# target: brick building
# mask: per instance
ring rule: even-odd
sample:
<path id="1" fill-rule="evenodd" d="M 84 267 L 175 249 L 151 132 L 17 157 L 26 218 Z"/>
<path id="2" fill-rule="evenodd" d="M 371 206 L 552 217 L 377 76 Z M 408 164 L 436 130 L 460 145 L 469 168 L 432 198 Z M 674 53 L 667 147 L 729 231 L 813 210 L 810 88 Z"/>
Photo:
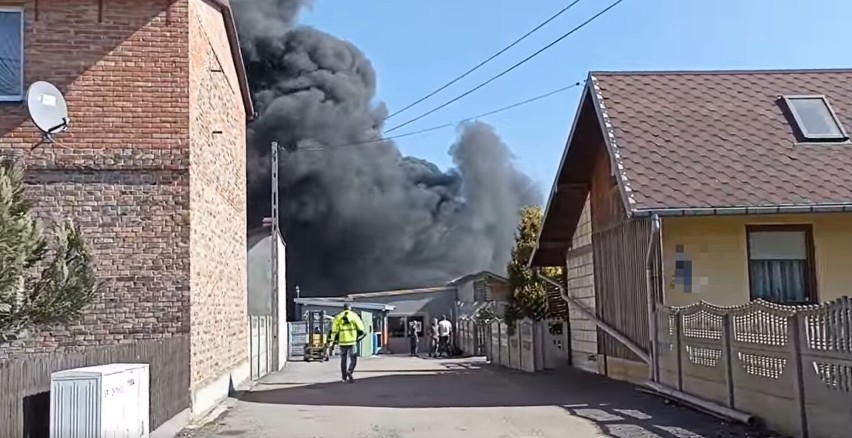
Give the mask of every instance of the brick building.
<path id="1" fill-rule="evenodd" d="M 0 153 L 27 166 L 27 188 L 39 216 L 46 221 L 71 217 L 81 226 L 94 251 L 103 291 L 80 322 L 66 327 L 51 327 L 0 347 L 0 387 L 13 389 L 0 397 L 0 414 L 8 403 L 19 418 L 0 418 L 0 436 L 18 436 L 25 423 L 38 421 L 27 417 L 27 406 L 43 406 L 45 391 L 49 390 L 49 370 L 120 361 L 151 362 L 151 430 L 179 422 L 208 409 L 227 394 L 228 387 L 248 377 L 246 322 L 246 253 L 245 126 L 253 113 L 233 19 L 227 0 L 0 0 Z M 71 123 L 69 131 L 58 136 L 56 144 L 33 147 L 41 140 L 22 103 L 27 85 L 40 79 L 55 84 L 67 98 Z M 6 364 L 19 360 L 31 379 L 23 383 Z"/>

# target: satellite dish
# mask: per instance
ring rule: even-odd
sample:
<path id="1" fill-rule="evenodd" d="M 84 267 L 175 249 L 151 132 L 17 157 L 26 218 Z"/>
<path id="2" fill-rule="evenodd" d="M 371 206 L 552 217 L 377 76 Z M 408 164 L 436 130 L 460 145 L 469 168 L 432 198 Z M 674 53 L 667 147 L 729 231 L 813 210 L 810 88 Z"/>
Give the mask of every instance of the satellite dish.
<path id="1" fill-rule="evenodd" d="M 62 93 L 53 84 L 43 81 L 37 81 L 30 85 L 27 91 L 26 100 L 29 113 L 31 119 L 35 125 L 43 133 L 43 138 L 42 142 L 53 143 L 53 134 L 66 131 L 70 120 L 68 116 L 67 105 Z"/>

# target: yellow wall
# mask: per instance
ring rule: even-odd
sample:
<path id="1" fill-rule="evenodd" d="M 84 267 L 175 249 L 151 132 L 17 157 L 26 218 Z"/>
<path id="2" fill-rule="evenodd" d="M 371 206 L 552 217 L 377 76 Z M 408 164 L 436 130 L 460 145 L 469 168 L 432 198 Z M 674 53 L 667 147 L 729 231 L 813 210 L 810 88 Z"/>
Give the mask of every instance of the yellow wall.
<path id="1" fill-rule="evenodd" d="M 727 216 L 678 217 L 664 217 L 662 223 L 665 288 L 666 304 L 677 306 L 690 304 L 702 300 L 719 305 L 734 305 L 746 303 L 749 299 L 749 290 L 747 268 L 746 226 L 765 224 L 811 224 L 813 228 L 814 253 L 817 275 L 817 294 L 820 301 L 829 301 L 839 297 L 852 294 L 852 214 L 837 213 L 821 214 Z M 678 244 L 684 245 L 684 250 L 692 265 L 692 293 L 685 293 L 682 286 L 675 284 L 675 249 Z"/>

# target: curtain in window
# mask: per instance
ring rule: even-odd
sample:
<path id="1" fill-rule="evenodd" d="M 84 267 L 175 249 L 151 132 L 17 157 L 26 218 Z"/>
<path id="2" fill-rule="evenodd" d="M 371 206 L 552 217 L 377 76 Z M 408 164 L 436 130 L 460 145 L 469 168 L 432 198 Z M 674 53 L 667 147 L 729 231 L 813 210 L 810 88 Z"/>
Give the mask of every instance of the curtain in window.
<path id="1" fill-rule="evenodd" d="M 807 302 L 806 260 L 784 260 L 774 259 L 772 260 L 750 260 L 750 284 L 752 299 L 761 298 L 765 300 L 779 303 L 792 302 Z"/>
<path id="2" fill-rule="evenodd" d="M 22 63 L 21 42 L 22 35 L 21 26 L 21 14 L 17 12 L 0 12 L 0 96 L 18 96 L 23 94 L 21 78 L 22 72 L 21 61 Z"/>

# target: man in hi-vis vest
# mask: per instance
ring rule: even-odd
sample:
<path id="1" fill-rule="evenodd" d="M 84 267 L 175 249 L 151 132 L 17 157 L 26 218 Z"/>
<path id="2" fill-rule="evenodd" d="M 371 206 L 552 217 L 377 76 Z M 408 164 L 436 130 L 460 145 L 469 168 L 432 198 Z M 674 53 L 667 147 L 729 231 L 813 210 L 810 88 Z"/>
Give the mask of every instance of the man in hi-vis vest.
<path id="1" fill-rule="evenodd" d="M 351 310 L 351 303 L 345 303 L 343 311 L 335 316 L 332 325 L 331 344 L 333 349 L 334 344 L 339 344 L 341 356 L 340 361 L 340 368 L 343 381 L 351 383 L 354 381 L 353 375 L 357 362 L 356 344 L 361 341 L 366 334 L 363 323 L 359 316 Z"/>

